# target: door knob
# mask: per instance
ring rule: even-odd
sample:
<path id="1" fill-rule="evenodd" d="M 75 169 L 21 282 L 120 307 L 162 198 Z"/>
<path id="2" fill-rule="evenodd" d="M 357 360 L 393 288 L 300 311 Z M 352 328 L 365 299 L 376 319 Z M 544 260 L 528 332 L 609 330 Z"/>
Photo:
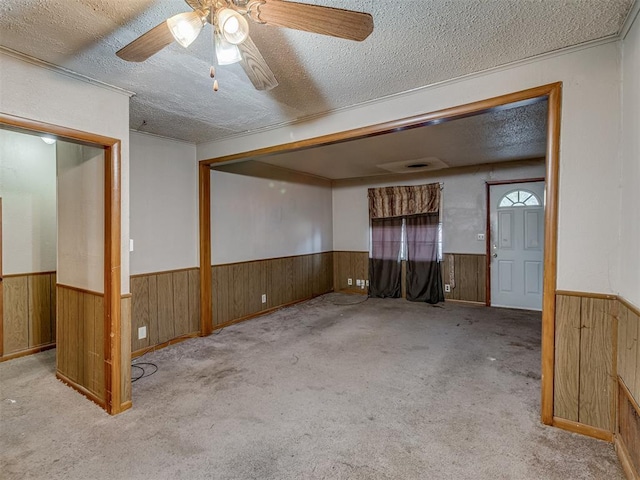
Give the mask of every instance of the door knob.
<path id="1" fill-rule="evenodd" d="M 493 253 L 492 257 L 493 256 L 495 258 L 497 258 L 498 254 L 497 256 L 497 253 Z"/>

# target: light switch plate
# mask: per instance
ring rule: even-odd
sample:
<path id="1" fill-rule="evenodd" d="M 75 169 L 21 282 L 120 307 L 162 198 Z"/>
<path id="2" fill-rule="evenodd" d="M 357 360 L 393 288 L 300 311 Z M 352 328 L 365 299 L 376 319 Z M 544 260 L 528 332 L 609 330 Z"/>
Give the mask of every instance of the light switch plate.
<path id="1" fill-rule="evenodd" d="M 143 339 L 147 337 L 147 330 L 146 326 L 143 326 L 138 328 L 138 340 Z"/>

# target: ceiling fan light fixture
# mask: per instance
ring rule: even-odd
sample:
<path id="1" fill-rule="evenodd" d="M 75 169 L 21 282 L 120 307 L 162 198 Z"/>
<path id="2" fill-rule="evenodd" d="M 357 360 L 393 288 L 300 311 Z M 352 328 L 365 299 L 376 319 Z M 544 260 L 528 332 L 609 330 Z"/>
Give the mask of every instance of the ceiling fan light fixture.
<path id="1" fill-rule="evenodd" d="M 230 8 L 223 8 L 217 11 L 217 25 L 225 39 L 229 44 L 238 45 L 245 41 L 249 33 L 249 26 L 247 20 L 238 12 Z"/>
<path id="2" fill-rule="evenodd" d="M 182 46 L 186 48 L 196 39 L 204 27 L 207 15 L 200 11 L 193 11 L 176 15 L 167 19 L 167 25 L 175 40 Z"/>
<path id="3" fill-rule="evenodd" d="M 218 31 L 216 31 L 215 38 L 215 47 L 216 57 L 219 65 L 227 65 L 236 63 L 242 60 L 239 48 L 234 44 L 227 42 L 222 34 Z"/>

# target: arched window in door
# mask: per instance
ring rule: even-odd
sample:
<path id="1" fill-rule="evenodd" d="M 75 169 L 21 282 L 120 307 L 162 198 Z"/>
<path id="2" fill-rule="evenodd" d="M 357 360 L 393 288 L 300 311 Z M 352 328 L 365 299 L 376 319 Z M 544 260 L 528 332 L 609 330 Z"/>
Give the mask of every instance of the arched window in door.
<path id="1" fill-rule="evenodd" d="M 523 206 L 537 206 L 541 205 L 540 199 L 531 191 L 519 189 L 509 192 L 502 197 L 497 208 L 525 207 Z"/>

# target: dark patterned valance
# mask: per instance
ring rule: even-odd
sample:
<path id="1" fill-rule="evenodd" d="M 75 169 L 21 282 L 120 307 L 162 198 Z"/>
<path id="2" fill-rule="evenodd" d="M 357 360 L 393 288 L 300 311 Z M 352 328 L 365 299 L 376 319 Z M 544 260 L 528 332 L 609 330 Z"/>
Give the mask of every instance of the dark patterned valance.
<path id="1" fill-rule="evenodd" d="M 399 186 L 375 188 L 368 189 L 369 209 L 370 218 L 384 218 L 431 213 L 437 213 L 439 210 L 441 189 L 438 183 L 414 186 Z"/>

